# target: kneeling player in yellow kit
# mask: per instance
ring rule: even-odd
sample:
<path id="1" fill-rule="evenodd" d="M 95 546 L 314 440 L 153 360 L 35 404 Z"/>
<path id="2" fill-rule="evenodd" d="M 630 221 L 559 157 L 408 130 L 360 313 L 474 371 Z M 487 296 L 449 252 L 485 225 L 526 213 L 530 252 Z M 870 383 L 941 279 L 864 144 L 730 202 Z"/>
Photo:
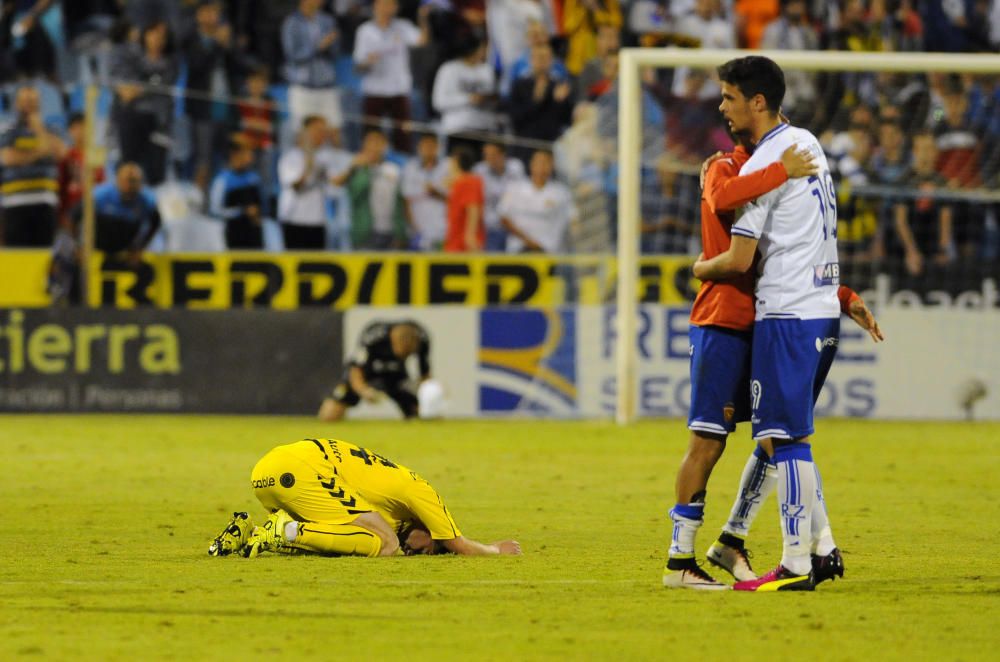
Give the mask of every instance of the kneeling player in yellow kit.
<path id="1" fill-rule="evenodd" d="M 265 551 L 284 553 L 305 552 L 327 555 L 391 556 L 401 549 L 407 554 L 429 554 L 444 552 L 468 555 L 520 554 L 520 544 L 509 540 L 486 545 L 464 537 L 441 498 L 429 483 L 411 470 L 367 449 L 340 440 L 324 439 L 307 439 L 272 449 L 255 466 L 251 475 L 251 485 L 257 498 L 271 514 L 265 524 L 255 528 L 247 513 L 234 513 L 234 519 L 210 546 L 209 552 L 213 557 L 237 553 L 251 558 Z"/>

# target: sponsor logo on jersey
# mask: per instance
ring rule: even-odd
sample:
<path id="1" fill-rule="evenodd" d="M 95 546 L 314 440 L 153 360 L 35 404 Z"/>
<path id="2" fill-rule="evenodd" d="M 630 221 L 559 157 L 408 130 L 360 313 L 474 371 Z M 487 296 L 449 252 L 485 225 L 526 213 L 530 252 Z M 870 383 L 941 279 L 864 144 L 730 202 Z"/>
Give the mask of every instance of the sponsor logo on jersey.
<path id="1" fill-rule="evenodd" d="M 253 489 L 260 489 L 268 487 L 273 487 L 276 483 L 275 479 L 273 476 L 250 481 Z"/>
<path id="2" fill-rule="evenodd" d="M 279 481 L 282 487 L 287 489 L 292 487 L 295 483 L 295 478 L 292 473 L 286 472 L 281 475 Z"/>
<path id="3" fill-rule="evenodd" d="M 835 262 L 814 266 L 814 287 L 833 286 L 839 286 L 840 280 L 840 274 L 839 263 Z"/>

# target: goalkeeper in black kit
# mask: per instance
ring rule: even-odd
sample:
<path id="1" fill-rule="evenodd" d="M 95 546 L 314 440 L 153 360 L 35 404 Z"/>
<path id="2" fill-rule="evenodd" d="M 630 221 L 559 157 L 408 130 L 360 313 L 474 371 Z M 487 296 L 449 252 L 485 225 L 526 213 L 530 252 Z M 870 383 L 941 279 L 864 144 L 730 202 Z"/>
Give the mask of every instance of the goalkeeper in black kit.
<path id="1" fill-rule="evenodd" d="M 420 414 L 417 394 L 406 385 L 410 378 L 407 369 L 407 360 L 412 356 L 416 356 L 419 364 L 420 382 L 426 382 L 430 377 L 430 365 L 429 361 L 430 343 L 426 331 L 417 323 L 410 321 L 395 322 L 374 322 L 365 328 L 361 335 L 358 347 L 350 358 L 342 380 L 322 403 L 318 413 L 320 420 L 331 422 L 343 419 L 348 409 L 356 405 L 362 400 L 375 403 L 385 397 L 392 399 L 397 405 L 405 418 L 414 418 Z"/>

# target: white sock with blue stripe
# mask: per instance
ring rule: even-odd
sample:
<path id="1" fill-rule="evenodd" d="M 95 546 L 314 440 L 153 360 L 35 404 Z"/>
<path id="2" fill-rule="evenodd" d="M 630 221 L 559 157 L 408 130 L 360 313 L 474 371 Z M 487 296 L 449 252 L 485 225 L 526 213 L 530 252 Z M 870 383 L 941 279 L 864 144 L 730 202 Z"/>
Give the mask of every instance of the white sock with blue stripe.
<path id="1" fill-rule="evenodd" d="M 749 534 L 750 528 L 763 503 L 774 490 L 777 482 L 777 468 L 760 446 L 758 445 L 748 459 L 742 474 L 737 496 L 726 524 L 723 528 L 724 532 L 744 540 Z"/>
<path id="2" fill-rule="evenodd" d="M 697 532 L 703 522 L 704 503 L 692 503 L 690 504 L 677 504 L 670 512 L 670 516 L 673 523 L 673 529 L 671 545 L 669 551 L 669 559 L 673 561 L 680 561 L 693 560 L 695 556 L 695 540 Z"/>
<path id="3" fill-rule="evenodd" d="M 816 482 L 816 502 L 813 509 L 811 529 L 812 533 L 812 553 L 822 556 L 830 554 L 836 547 L 829 521 L 823 490 L 821 477 L 817 468 L 814 463 Z"/>
<path id="4" fill-rule="evenodd" d="M 777 489 L 783 539 L 783 552 L 781 564 L 794 574 L 805 575 L 811 571 L 812 515 L 817 498 L 816 471 L 812 458 L 810 445 L 802 441 L 776 446 L 773 458 L 777 466 Z"/>

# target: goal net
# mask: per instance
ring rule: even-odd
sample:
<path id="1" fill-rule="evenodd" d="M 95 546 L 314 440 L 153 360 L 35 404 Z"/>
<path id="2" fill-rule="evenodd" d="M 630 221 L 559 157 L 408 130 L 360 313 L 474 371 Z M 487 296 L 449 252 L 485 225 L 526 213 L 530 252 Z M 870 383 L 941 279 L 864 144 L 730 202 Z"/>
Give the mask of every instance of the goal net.
<path id="1" fill-rule="evenodd" d="M 824 147 L 836 187 L 841 281 L 861 293 L 892 329 L 883 355 L 862 343 L 858 330 L 846 325 L 840 354 L 845 382 L 831 385 L 818 407 L 835 415 L 950 416 L 960 409 L 968 412 L 989 388 L 988 365 L 995 365 L 996 284 L 1000 275 L 997 184 L 1000 173 L 1000 56 L 931 54 L 655 49 L 625 49 L 619 53 L 618 94 L 600 101 L 604 131 L 613 130 L 618 138 L 617 254 L 618 260 L 617 338 L 640 338 L 640 342 L 616 344 L 616 418 L 622 424 L 649 412 L 643 400 L 651 369 L 641 341 L 646 313 L 636 310 L 639 255 L 664 254 L 695 256 L 700 252 L 700 165 L 708 155 L 733 148 L 718 111 L 720 99 L 715 67 L 733 58 L 762 54 L 782 65 L 788 87 L 782 110 L 793 124 L 813 131 Z M 913 387 L 896 396 L 881 393 L 877 376 L 888 372 Z M 930 307 L 949 311 L 947 319 L 927 311 Z M 969 317 L 964 313 L 988 309 L 994 313 Z M 922 397 L 933 404 L 933 413 L 921 407 Z"/>

